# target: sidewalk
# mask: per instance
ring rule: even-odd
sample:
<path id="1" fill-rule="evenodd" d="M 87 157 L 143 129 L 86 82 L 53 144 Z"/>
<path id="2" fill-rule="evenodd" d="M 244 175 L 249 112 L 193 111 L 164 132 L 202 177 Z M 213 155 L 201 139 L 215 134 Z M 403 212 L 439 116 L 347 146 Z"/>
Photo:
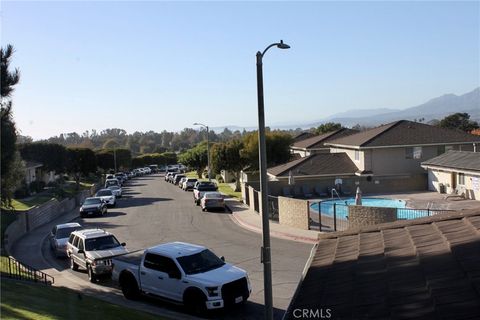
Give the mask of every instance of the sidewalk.
<path id="1" fill-rule="evenodd" d="M 236 224 L 244 228 L 257 233 L 262 233 L 262 220 L 260 215 L 246 205 L 236 199 L 226 199 L 227 206 L 232 210 L 231 218 Z M 276 222 L 270 221 L 270 235 L 274 237 L 284 239 L 302 242 L 311 244 L 312 243 L 317 243 L 319 232 L 310 230 L 304 230 L 282 225 Z"/>

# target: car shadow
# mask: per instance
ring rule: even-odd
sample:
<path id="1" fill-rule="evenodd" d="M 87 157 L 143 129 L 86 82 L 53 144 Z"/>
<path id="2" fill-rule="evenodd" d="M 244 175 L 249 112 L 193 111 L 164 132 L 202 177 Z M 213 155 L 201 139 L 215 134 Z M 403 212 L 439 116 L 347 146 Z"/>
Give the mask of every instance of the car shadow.
<path id="1" fill-rule="evenodd" d="M 141 197 L 131 197 L 128 202 L 124 202 L 124 203 L 120 202 L 117 204 L 117 208 L 126 208 L 144 206 L 150 205 L 159 202 L 166 201 L 170 201 L 173 199 L 169 198 L 161 198 Z"/>
<path id="2" fill-rule="evenodd" d="M 110 279 L 103 279 L 94 283 L 100 287 L 107 288 L 112 290 L 111 294 L 117 296 L 119 300 L 114 302 L 125 304 L 136 309 L 140 308 L 160 315 L 166 311 L 178 313 L 174 318 L 197 319 L 250 319 L 255 320 L 261 318 L 264 312 L 264 305 L 246 300 L 245 303 L 222 309 L 209 311 L 202 315 L 192 315 L 191 311 L 181 304 L 172 303 L 151 295 L 142 295 L 138 301 L 126 300 L 122 295 L 120 287 Z M 84 288 L 80 294 L 98 296 L 99 291 L 104 292 L 99 288 L 97 291 L 94 286 L 90 288 Z M 283 317 L 285 310 L 273 308 L 273 318 L 279 320 Z"/>

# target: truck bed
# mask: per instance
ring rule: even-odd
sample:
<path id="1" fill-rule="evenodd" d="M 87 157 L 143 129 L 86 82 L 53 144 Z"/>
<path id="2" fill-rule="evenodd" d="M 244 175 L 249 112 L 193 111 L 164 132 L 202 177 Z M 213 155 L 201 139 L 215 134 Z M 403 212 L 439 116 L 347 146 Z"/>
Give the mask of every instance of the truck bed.
<path id="1" fill-rule="evenodd" d="M 140 265 L 143 255 L 145 250 L 141 249 L 141 250 L 132 251 L 132 252 L 119 256 L 118 256 L 113 259 L 120 261 L 131 264 L 136 265 Z"/>

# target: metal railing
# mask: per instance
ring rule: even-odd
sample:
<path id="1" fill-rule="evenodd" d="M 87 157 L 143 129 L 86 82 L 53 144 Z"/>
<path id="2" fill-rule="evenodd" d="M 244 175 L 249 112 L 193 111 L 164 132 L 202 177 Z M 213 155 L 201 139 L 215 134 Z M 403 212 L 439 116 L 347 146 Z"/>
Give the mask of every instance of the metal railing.
<path id="1" fill-rule="evenodd" d="M 326 200 L 327 201 L 317 201 L 308 203 L 309 209 L 309 230 L 317 230 L 322 232 L 347 230 L 349 227 L 349 205 L 345 204 L 341 204 Z M 425 209 L 396 208 L 397 220 L 407 220 L 416 219 L 453 211 L 454 210 L 434 209 L 429 208 Z"/>
<path id="2" fill-rule="evenodd" d="M 2 276 L 14 279 L 21 280 L 26 280 L 30 281 L 43 283 L 47 285 L 52 285 L 54 282 L 54 277 L 34 268 L 24 264 L 18 261 L 12 257 L 6 256 L 1 258 L 1 272 Z"/>

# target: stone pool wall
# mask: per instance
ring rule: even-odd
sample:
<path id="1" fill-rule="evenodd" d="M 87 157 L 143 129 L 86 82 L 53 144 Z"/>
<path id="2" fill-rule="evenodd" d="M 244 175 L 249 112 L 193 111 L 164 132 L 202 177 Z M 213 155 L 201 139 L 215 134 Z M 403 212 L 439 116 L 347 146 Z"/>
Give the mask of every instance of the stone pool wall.
<path id="1" fill-rule="evenodd" d="M 348 207 L 349 212 L 348 213 L 349 228 L 355 228 L 365 226 L 378 224 L 383 223 L 397 221 L 397 208 L 372 207 L 352 205 Z"/>

